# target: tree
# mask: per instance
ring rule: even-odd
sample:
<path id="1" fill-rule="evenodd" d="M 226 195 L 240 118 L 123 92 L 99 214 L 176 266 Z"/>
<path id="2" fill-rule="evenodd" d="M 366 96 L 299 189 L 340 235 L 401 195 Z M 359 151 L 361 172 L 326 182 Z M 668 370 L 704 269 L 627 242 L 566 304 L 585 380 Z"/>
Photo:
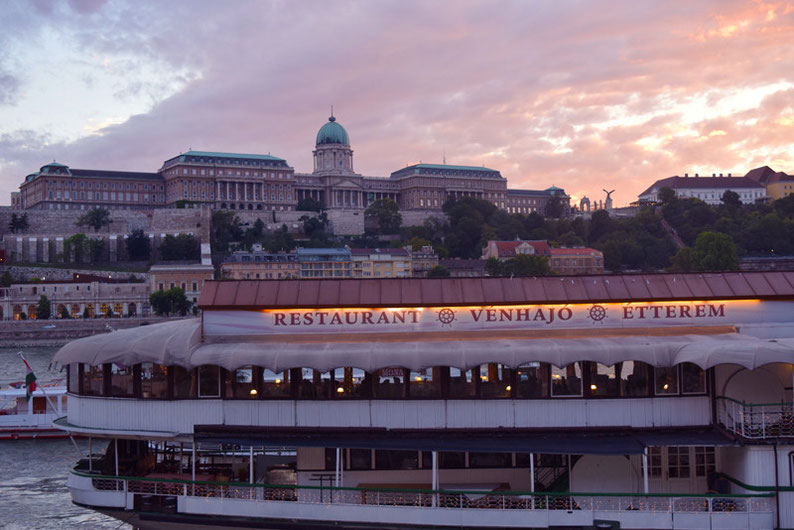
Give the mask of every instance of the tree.
<path id="1" fill-rule="evenodd" d="M 428 270 L 427 275 L 428 278 L 437 278 L 450 277 L 451 275 L 449 269 L 441 265 L 437 265 Z"/>
<path id="2" fill-rule="evenodd" d="M 12 233 L 16 233 L 18 231 L 23 231 L 28 229 L 29 225 L 28 218 L 26 213 L 19 215 L 12 213 L 11 219 L 9 225 L 9 229 Z"/>
<path id="3" fill-rule="evenodd" d="M 549 264 L 549 259 L 544 256 L 523 254 L 510 259 L 505 262 L 504 275 L 521 277 L 534 276 L 549 276 L 554 274 Z"/>
<path id="4" fill-rule="evenodd" d="M 161 259 L 166 261 L 177 260 L 198 260 L 200 257 L 200 246 L 198 241 L 194 236 L 187 234 L 180 234 L 176 236 L 168 234 L 162 241 L 159 248 Z"/>
<path id="5" fill-rule="evenodd" d="M 190 309 L 192 304 L 187 298 L 184 290 L 178 287 L 174 287 L 166 291 L 156 291 L 150 295 L 150 304 L 156 315 L 165 315 L 178 314 L 185 316 Z"/>
<path id="6" fill-rule="evenodd" d="M 311 211 L 319 213 L 325 209 L 324 205 L 322 202 L 309 197 L 298 200 L 296 211 Z"/>
<path id="7" fill-rule="evenodd" d="M 693 267 L 692 261 L 693 257 L 693 249 L 690 247 L 683 247 L 671 259 L 671 265 L 668 269 L 669 272 L 688 272 L 692 271 Z"/>
<path id="8" fill-rule="evenodd" d="M 233 211 L 220 210 L 216 210 L 212 215 L 210 238 L 211 247 L 213 252 L 227 252 L 230 242 L 235 241 L 239 241 L 243 236 L 242 224 L 240 220 Z"/>
<path id="9" fill-rule="evenodd" d="M 110 218 L 110 212 L 105 208 L 98 207 L 88 211 L 88 212 L 80 217 L 77 222 L 77 226 L 88 226 L 92 228 L 97 232 L 106 226 L 108 226 L 113 222 Z"/>
<path id="10" fill-rule="evenodd" d="M 495 277 L 500 276 L 504 276 L 503 269 L 504 271 L 503 263 L 497 258 L 491 255 L 486 261 L 484 267 L 485 272 L 487 276 L 491 276 Z"/>
<path id="11" fill-rule="evenodd" d="M 388 198 L 380 199 L 372 203 L 365 211 L 365 218 L 374 218 L 377 222 L 379 229 L 379 233 L 384 234 L 393 234 L 398 233 L 402 222 L 402 218 L 397 203 Z"/>
<path id="12" fill-rule="evenodd" d="M 715 271 L 738 270 L 739 262 L 736 244 L 727 234 L 707 231 L 698 234 L 692 254 L 692 265 L 694 270 L 701 271 Z"/>
<path id="13" fill-rule="evenodd" d="M 86 319 L 90 318 L 91 315 L 90 311 L 88 307 L 85 307 L 82 315 L 83 319 Z"/>
<path id="14" fill-rule="evenodd" d="M 126 242 L 127 252 L 129 260 L 134 261 L 147 261 L 150 259 L 151 251 L 150 238 L 146 235 L 142 229 L 136 229 L 128 235 Z"/>
<path id="15" fill-rule="evenodd" d="M 553 196 L 549 198 L 546 204 L 545 212 L 546 216 L 553 218 L 561 218 L 564 212 L 563 209 L 563 203 L 561 197 L 557 195 L 553 195 Z"/>
<path id="16" fill-rule="evenodd" d="M 46 320 L 50 318 L 51 314 L 51 304 L 49 300 L 46 295 L 41 295 L 38 303 L 36 309 L 36 315 L 37 319 Z"/>
<path id="17" fill-rule="evenodd" d="M 1 276 L 0 274 L 0 287 L 10 287 L 13 282 L 13 278 L 11 274 L 7 269 L 6 272 L 5 270 Z"/>
<path id="18" fill-rule="evenodd" d="M 105 243 L 103 239 L 99 238 L 93 239 L 88 238 L 88 246 L 90 257 L 90 262 L 97 262 L 102 261 L 103 256 L 105 247 Z"/>
<path id="19" fill-rule="evenodd" d="M 325 228 L 328 223 L 327 213 L 323 212 L 316 216 L 304 215 L 299 219 L 303 224 L 303 231 L 306 236 L 310 238 L 322 238 L 325 234 Z"/>
<path id="20" fill-rule="evenodd" d="M 726 190 L 721 197 L 721 201 L 729 210 L 734 212 L 740 208 L 742 204 L 739 194 L 731 190 Z"/>
<path id="21" fill-rule="evenodd" d="M 659 202 L 663 205 L 667 205 L 672 203 L 676 201 L 677 197 L 676 192 L 672 188 L 668 187 L 664 187 L 660 189 L 658 196 Z"/>
<path id="22" fill-rule="evenodd" d="M 74 262 L 79 263 L 83 261 L 86 249 L 88 245 L 88 239 L 85 234 L 79 233 L 80 234 L 75 234 L 68 238 L 64 242 L 64 262 Z"/>
<path id="23" fill-rule="evenodd" d="M 64 319 L 69 319 L 72 317 L 71 316 L 68 310 L 65 305 L 61 305 L 59 309 L 59 318 Z"/>

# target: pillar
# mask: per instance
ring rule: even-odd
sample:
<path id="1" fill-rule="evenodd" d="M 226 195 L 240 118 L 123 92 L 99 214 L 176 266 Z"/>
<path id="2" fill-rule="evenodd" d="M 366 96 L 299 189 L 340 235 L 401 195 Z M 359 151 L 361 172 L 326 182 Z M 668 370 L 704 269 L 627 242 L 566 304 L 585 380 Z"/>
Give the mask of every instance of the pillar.
<path id="1" fill-rule="evenodd" d="M 45 236 L 42 240 L 42 261 L 44 262 L 48 262 L 50 261 L 49 252 L 49 238 Z"/>
<path id="2" fill-rule="evenodd" d="M 34 262 L 39 261 L 37 254 L 37 238 L 31 236 L 28 240 L 28 250 L 30 258 L 29 261 Z"/>
<path id="3" fill-rule="evenodd" d="M 55 255 L 62 254 L 64 250 L 64 238 L 62 237 L 56 237 L 55 240 Z"/>
<path id="4" fill-rule="evenodd" d="M 110 235 L 108 240 L 109 254 L 109 261 L 118 261 L 118 239 L 116 235 Z"/>
<path id="5" fill-rule="evenodd" d="M 648 448 L 647 445 L 644 449 L 642 457 L 643 477 L 644 493 L 648 494 L 649 487 L 648 466 Z"/>

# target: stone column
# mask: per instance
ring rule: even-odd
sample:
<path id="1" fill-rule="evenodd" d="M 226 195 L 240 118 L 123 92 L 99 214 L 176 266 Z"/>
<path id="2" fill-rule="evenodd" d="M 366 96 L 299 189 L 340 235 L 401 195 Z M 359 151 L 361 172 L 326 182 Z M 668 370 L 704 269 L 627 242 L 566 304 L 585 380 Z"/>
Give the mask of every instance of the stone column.
<path id="1" fill-rule="evenodd" d="M 44 262 L 48 262 L 50 261 L 49 250 L 49 238 L 45 236 L 42 240 L 42 261 Z"/>
<path id="2" fill-rule="evenodd" d="M 56 255 L 61 254 L 64 252 L 64 238 L 62 237 L 56 237 L 55 240 L 55 253 Z"/>
<path id="3" fill-rule="evenodd" d="M 118 252 L 117 243 L 118 243 L 116 235 L 110 235 L 108 243 L 109 251 L 109 261 L 117 261 L 118 259 L 117 250 Z"/>
<path id="4" fill-rule="evenodd" d="M 234 183 L 235 187 L 235 201 L 239 201 L 240 200 L 239 183 L 240 182 L 236 182 Z"/>

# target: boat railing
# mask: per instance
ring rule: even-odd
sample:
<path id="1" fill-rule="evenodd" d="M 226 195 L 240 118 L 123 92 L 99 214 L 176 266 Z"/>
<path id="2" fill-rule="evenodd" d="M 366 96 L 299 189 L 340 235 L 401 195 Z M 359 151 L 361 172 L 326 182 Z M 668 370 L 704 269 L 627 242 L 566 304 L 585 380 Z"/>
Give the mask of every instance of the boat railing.
<path id="1" fill-rule="evenodd" d="M 692 513 L 730 512 L 739 514 L 774 513 L 774 493 L 724 494 L 656 494 L 541 492 L 475 490 L 434 490 L 285 485 L 192 481 L 172 479 L 149 479 L 141 477 L 116 477 L 71 471 L 75 475 L 90 478 L 94 489 L 104 491 L 119 491 L 146 496 L 189 497 L 224 500 L 229 499 L 259 502 L 270 501 L 284 501 L 314 504 L 394 506 L 512 510 L 546 510 L 616 512 Z"/>
<path id="2" fill-rule="evenodd" d="M 794 407 L 792 402 L 767 403 L 748 403 L 724 396 L 717 396 L 718 421 L 728 431 L 747 439 L 764 439 L 786 437 L 794 437 Z"/>

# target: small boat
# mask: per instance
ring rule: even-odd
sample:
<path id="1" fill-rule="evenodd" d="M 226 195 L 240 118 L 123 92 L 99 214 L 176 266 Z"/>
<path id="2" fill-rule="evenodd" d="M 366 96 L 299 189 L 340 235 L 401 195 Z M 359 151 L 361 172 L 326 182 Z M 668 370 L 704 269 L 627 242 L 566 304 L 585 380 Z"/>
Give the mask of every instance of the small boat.
<path id="1" fill-rule="evenodd" d="M 39 384 L 28 401 L 26 394 L 26 390 L 22 382 L 11 383 L 6 387 L 0 389 L 0 440 L 13 439 L 62 438 L 69 435 L 63 431 L 52 427 L 52 421 L 66 414 L 66 394 L 67 388 L 64 379 L 59 379 Z"/>

